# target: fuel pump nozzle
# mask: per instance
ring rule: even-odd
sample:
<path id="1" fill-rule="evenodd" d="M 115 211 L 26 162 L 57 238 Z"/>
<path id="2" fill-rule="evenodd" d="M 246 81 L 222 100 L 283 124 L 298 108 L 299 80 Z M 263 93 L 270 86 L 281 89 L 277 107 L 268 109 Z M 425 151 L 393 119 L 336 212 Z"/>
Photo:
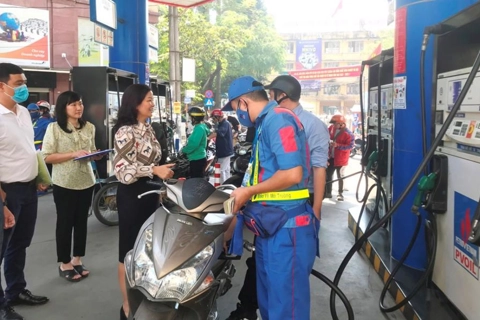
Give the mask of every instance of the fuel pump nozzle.
<path id="1" fill-rule="evenodd" d="M 418 214 L 419 209 L 421 208 L 425 201 L 424 202 L 425 197 L 427 197 L 429 193 L 431 193 L 435 186 L 437 175 L 436 173 L 431 173 L 427 176 L 423 176 L 418 183 L 417 188 L 418 186 L 418 190 L 414 200 L 414 203 L 411 209 L 414 214 Z"/>
<path id="2" fill-rule="evenodd" d="M 374 150 L 371 154 L 368 159 L 368 162 L 366 168 L 366 172 L 370 172 L 373 165 L 378 159 L 378 150 Z"/>

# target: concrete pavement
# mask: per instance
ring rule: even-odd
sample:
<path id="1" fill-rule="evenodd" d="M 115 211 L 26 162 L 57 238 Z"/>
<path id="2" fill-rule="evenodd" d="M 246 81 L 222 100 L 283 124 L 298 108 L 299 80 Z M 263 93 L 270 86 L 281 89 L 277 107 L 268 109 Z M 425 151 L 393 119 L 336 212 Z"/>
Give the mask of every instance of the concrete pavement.
<path id="1" fill-rule="evenodd" d="M 34 294 L 47 295 L 51 299 L 48 304 L 36 307 L 19 306 L 15 309 L 28 320 L 74 320 L 87 319 L 91 320 L 118 319 L 121 299 L 117 284 L 117 243 L 118 231 L 116 227 L 107 227 L 101 224 L 92 216 L 89 221 L 87 252 L 84 262 L 91 272 L 90 277 L 78 283 L 69 283 L 58 276 L 58 266 L 56 262 L 55 233 L 56 214 L 52 197 L 50 193 L 40 198 L 37 225 L 34 240 L 27 252 L 26 276 L 29 288 Z M 345 195 L 345 201 L 338 203 L 333 200 L 325 200 L 322 216 L 321 243 L 321 259 L 317 259 L 314 267 L 332 280 L 344 256 L 353 244 L 353 236 L 347 226 L 347 209 L 358 204 L 353 200 L 358 176 L 348 179 L 346 184 L 349 190 Z M 378 298 L 383 285 L 370 264 L 361 254 L 357 254 L 350 263 L 339 286 L 351 301 L 357 320 L 404 319 L 400 313 L 394 313 L 385 318 L 378 309 Z M 330 290 L 318 280 L 312 277 L 312 314 L 311 319 L 331 319 L 328 305 Z M 220 320 L 224 320 L 235 307 L 237 302 L 236 297 L 242 284 L 245 271 L 244 257 L 242 261 L 236 262 L 237 272 L 232 289 L 218 301 Z M 359 168 L 358 159 L 353 159 L 347 172 L 356 172 Z M 337 298 L 339 319 L 347 319 L 344 309 Z M 387 304 L 392 305 L 392 299 L 387 298 Z M 334 200 L 336 195 L 334 185 Z"/>

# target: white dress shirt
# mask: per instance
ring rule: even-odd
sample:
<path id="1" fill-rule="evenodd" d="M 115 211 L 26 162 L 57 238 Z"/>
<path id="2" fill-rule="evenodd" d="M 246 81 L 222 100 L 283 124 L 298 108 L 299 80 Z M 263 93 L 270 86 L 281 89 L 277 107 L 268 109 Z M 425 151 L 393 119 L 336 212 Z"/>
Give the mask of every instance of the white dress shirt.
<path id="1" fill-rule="evenodd" d="M 34 145 L 34 132 L 29 111 L 24 107 L 16 104 L 16 114 L 0 104 L 0 182 L 6 183 L 21 182 L 29 182 L 36 178 L 38 173 L 38 165 L 36 151 Z"/>

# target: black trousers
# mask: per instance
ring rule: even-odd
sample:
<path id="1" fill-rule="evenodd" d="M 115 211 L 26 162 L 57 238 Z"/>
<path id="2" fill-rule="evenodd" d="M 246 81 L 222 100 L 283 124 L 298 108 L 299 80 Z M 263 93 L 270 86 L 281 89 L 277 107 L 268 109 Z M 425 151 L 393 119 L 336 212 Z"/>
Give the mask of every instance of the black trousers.
<path id="1" fill-rule="evenodd" d="M 205 172 L 206 162 L 207 164 L 206 158 L 202 158 L 204 159 L 196 160 L 191 160 L 190 163 L 190 177 L 193 178 L 202 178 L 205 176 Z"/>
<path id="2" fill-rule="evenodd" d="M 332 192 L 332 187 L 333 183 L 328 183 L 330 181 L 334 180 L 333 177 L 335 171 L 337 176 L 338 182 L 338 193 L 341 194 L 343 193 L 343 178 L 344 174 L 345 166 L 334 166 L 334 158 L 330 158 L 328 161 L 328 166 L 326 170 L 326 177 L 327 185 L 326 183 L 325 190 L 325 194 L 331 194 Z"/>
<path id="3" fill-rule="evenodd" d="M 65 264 L 71 262 L 72 252 L 72 232 L 73 234 L 73 256 L 77 257 L 81 257 L 85 256 L 87 233 L 87 229 L 88 213 L 92 198 L 93 186 L 89 188 L 81 190 L 73 190 L 54 185 L 53 188 L 53 196 L 57 212 L 56 235 L 57 261 Z"/>
<path id="4" fill-rule="evenodd" d="M 243 307 L 248 310 L 254 311 L 258 309 L 257 291 L 256 280 L 256 267 L 255 252 L 254 250 L 251 257 L 247 258 L 246 263 L 247 269 L 243 285 L 238 296 L 238 298 Z M 309 197 L 309 201 L 312 206 L 314 199 L 314 194 L 311 193 Z M 254 240 L 255 243 L 256 236 Z"/>
<path id="5" fill-rule="evenodd" d="M 26 249 L 30 246 L 34 233 L 37 216 L 38 199 L 35 181 L 27 183 L 19 182 L 6 184 L 2 182 L 2 189 L 7 195 L 7 205 L 9 209 L 15 217 L 15 226 L 4 231 L 1 257 L 4 265 L 4 274 L 6 282 L 5 293 L 0 285 L 0 306 L 5 305 L 5 299 L 10 299 L 15 298 L 25 289 L 27 285 L 24 273 L 24 269 L 26 262 Z"/>
<path id="6" fill-rule="evenodd" d="M 143 224 L 156 210 L 159 204 L 159 194 L 151 194 L 138 199 L 138 195 L 154 189 L 155 187 L 148 185 L 149 178 L 141 178 L 137 181 L 127 185 L 122 183 L 117 186 L 117 196 L 116 194 L 119 223 L 119 262 L 123 264 L 126 255 L 134 246 L 138 234 Z"/>

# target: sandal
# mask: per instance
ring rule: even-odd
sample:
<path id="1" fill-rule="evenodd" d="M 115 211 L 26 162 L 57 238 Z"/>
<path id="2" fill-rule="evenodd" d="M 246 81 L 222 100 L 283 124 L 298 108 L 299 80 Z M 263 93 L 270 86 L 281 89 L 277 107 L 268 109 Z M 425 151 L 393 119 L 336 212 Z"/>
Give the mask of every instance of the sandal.
<path id="1" fill-rule="evenodd" d="M 90 271 L 83 266 L 85 265 L 75 265 L 73 266 L 76 272 L 82 276 L 82 278 L 84 278 L 88 277 L 89 273 L 88 273 L 84 275 L 83 272 L 88 272 Z"/>
<path id="2" fill-rule="evenodd" d="M 120 310 L 120 320 L 128 320 L 128 318 L 125 313 L 123 307 L 123 305 Z"/>
<path id="3" fill-rule="evenodd" d="M 76 276 L 80 274 L 75 270 L 77 269 L 66 270 L 62 270 L 60 266 L 59 268 L 59 276 L 66 279 L 67 281 L 72 282 L 78 282 L 82 280 L 82 277 L 78 278 L 73 278 Z"/>

